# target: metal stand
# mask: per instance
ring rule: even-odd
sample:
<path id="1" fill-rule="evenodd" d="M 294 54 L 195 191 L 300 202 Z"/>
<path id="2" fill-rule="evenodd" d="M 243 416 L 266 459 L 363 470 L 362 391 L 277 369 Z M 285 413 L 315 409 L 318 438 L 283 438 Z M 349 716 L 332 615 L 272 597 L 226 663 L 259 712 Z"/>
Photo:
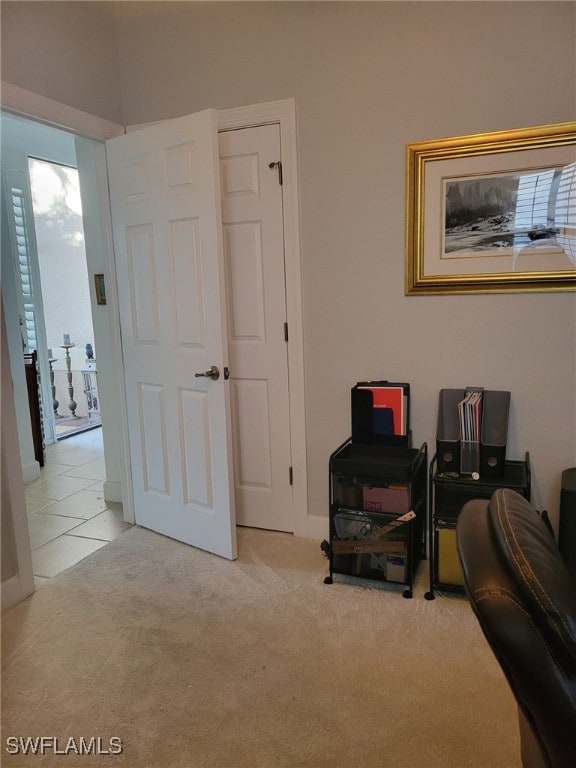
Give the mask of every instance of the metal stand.
<path id="1" fill-rule="evenodd" d="M 74 392 L 72 381 L 71 360 L 69 350 L 76 345 L 72 343 L 64 344 L 59 346 L 64 349 L 65 349 L 67 374 L 68 388 L 69 399 L 68 408 L 70 410 L 71 414 L 70 418 L 81 418 L 75 414 L 77 405 L 73 398 Z"/>
<path id="2" fill-rule="evenodd" d="M 53 363 L 57 362 L 57 358 L 50 357 L 48 361 L 49 362 L 50 374 L 51 391 L 53 400 L 53 405 L 54 417 L 57 419 L 62 418 L 58 412 L 59 402 L 56 398 L 56 394 L 55 377 L 53 369 Z"/>

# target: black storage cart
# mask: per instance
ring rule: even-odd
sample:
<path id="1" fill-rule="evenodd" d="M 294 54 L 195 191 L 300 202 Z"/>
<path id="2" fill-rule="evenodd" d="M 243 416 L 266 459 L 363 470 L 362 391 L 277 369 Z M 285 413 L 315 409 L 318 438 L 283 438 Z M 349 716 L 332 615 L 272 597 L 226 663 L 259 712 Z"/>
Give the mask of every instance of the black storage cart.
<path id="1" fill-rule="evenodd" d="M 326 550 L 330 563 L 330 571 L 324 582 L 332 584 L 334 574 L 406 584 L 403 597 L 412 598 L 414 576 L 425 551 L 425 540 L 427 509 L 427 443 L 422 444 L 421 449 L 359 444 L 348 439 L 333 452 L 329 461 L 329 541 Z"/>
<path id="2" fill-rule="evenodd" d="M 497 488 L 510 488 L 530 500 L 531 478 L 529 452 L 522 461 L 505 461 L 502 477 L 481 477 L 475 478 L 453 472 L 439 472 L 437 454 L 431 459 L 429 471 L 429 506 L 428 527 L 430 582 L 430 589 L 425 595 L 426 599 L 431 600 L 435 598 L 434 589 L 464 594 L 464 582 L 456 548 L 455 530 L 458 516 L 465 503 L 473 499 L 489 499 Z"/>

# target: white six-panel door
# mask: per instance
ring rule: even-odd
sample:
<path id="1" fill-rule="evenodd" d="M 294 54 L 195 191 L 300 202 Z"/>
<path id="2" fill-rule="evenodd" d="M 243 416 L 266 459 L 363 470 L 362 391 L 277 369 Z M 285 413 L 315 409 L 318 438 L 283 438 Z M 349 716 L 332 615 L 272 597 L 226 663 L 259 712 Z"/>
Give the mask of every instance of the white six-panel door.
<path id="1" fill-rule="evenodd" d="M 277 164 L 281 157 L 280 130 L 277 124 L 219 133 L 222 209 L 227 288 L 230 377 L 233 425 L 236 515 L 238 524 L 290 532 L 294 531 L 292 492 L 287 342 L 285 337 L 286 303 L 282 193 Z"/>
<path id="2" fill-rule="evenodd" d="M 216 111 L 207 111 L 142 129 L 109 141 L 107 147 L 125 379 L 133 493 L 136 522 L 150 529 L 229 558 L 236 557 L 236 551 L 229 383 L 223 375 L 228 362 Z M 215 365 L 221 373 L 217 381 L 201 375 Z"/>

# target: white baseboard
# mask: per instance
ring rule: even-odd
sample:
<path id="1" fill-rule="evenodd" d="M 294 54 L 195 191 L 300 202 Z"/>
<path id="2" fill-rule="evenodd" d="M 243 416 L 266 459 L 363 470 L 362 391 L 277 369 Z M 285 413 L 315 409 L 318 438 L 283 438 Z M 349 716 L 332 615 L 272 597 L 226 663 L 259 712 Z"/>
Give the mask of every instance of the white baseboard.
<path id="1" fill-rule="evenodd" d="M 26 485 L 40 478 L 40 467 L 38 461 L 32 462 L 32 463 L 22 467 L 23 482 L 25 486 Z"/>
<path id="2" fill-rule="evenodd" d="M 307 529 L 305 538 L 315 539 L 319 542 L 329 537 L 329 520 L 327 516 L 313 515 L 307 517 Z"/>
<path id="3" fill-rule="evenodd" d="M 15 605 L 34 592 L 34 583 L 24 585 L 19 575 L 17 574 L 2 582 L 1 587 L 1 608 L 2 612 Z"/>
<path id="4" fill-rule="evenodd" d="M 105 500 L 108 501 L 118 503 L 122 503 L 122 484 L 118 481 L 104 481 L 103 485 L 104 495 Z"/>

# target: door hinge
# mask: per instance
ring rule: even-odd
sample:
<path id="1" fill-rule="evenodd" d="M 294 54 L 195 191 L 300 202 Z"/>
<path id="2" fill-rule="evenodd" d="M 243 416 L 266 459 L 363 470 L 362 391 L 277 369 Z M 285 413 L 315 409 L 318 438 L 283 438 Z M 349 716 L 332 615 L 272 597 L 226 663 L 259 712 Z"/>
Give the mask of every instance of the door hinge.
<path id="1" fill-rule="evenodd" d="M 292 487 L 293 483 L 293 468 L 291 465 L 289 468 L 289 483 Z"/>
<path id="2" fill-rule="evenodd" d="M 278 161 L 274 162 L 270 162 L 269 164 L 269 168 L 271 169 L 275 167 L 279 168 L 278 169 L 278 176 L 279 184 L 282 185 L 283 183 L 282 163 L 281 161 Z"/>
<path id="3" fill-rule="evenodd" d="M 286 321 L 284 324 L 284 334 L 285 342 L 288 342 L 288 324 Z"/>

